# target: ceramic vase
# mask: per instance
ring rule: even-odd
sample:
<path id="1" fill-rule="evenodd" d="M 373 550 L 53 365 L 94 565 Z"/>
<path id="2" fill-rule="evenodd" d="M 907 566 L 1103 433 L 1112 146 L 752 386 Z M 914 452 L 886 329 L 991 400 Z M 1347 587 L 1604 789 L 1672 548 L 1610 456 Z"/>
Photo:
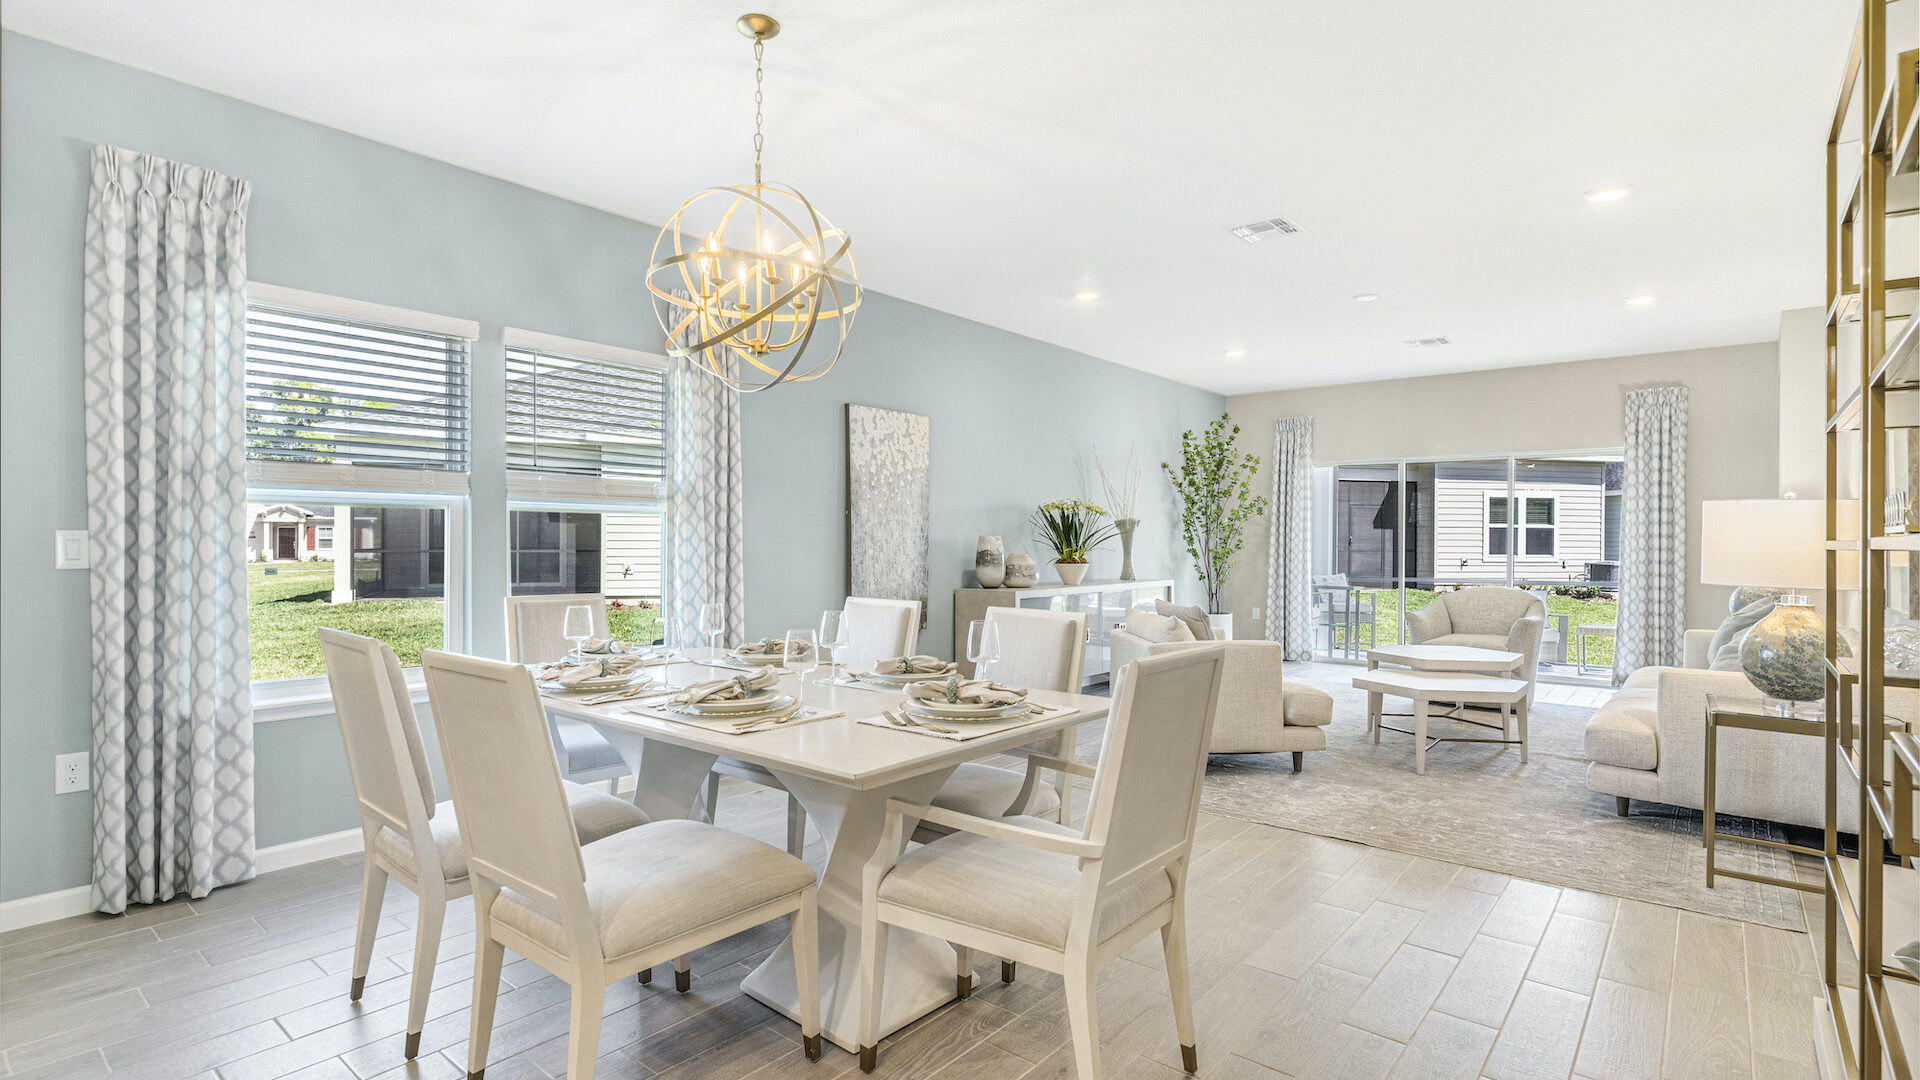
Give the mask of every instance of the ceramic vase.
<path id="1" fill-rule="evenodd" d="M 1825 625 L 1812 606 L 1802 602 L 1779 602 L 1769 615 L 1749 631 L 1740 651 L 1741 666 L 1749 680 L 1769 697 L 1792 702 L 1809 702 L 1825 696 Z"/>
<path id="2" fill-rule="evenodd" d="M 1024 553 L 1015 553 L 1005 558 L 1003 585 L 1009 588 L 1027 588 L 1037 584 L 1038 566 L 1031 556 Z"/>
<path id="3" fill-rule="evenodd" d="M 1121 543 L 1122 553 L 1122 564 L 1119 575 L 1119 580 L 1124 581 L 1136 580 L 1131 559 L 1133 538 L 1139 520 L 1131 518 L 1115 519 L 1114 524 Z"/>
<path id="4" fill-rule="evenodd" d="M 997 588 L 1001 586 L 1005 577 L 1002 538 L 996 535 L 981 535 L 977 538 L 975 572 L 979 585 L 984 588 Z"/>
<path id="5" fill-rule="evenodd" d="M 1208 613 L 1206 616 L 1209 628 L 1213 631 L 1216 640 L 1233 640 L 1233 613 Z"/>
<path id="6" fill-rule="evenodd" d="M 1074 563 L 1055 560 L 1054 568 L 1064 584 L 1070 586 L 1078 586 L 1090 568 L 1090 563 L 1084 562 Z"/>

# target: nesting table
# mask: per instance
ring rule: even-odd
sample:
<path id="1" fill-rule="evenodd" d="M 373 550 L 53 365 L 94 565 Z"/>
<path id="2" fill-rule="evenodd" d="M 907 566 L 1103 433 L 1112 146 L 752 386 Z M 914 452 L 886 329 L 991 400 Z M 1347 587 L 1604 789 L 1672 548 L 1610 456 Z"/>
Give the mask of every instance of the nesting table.
<path id="1" fill-rule="evenodd" d="M 1527 761 L 1527 706 L 1531 688 L 1527 680 L 1512 677 L 1525 658 L 1519 653 L 1464 646 L 1400 645 L 1369 650 L 1367 673 L 1354 676 L 1353 686 L 1368 693 L 1368 726 L 1376 745 L 1383 729 L 1415 735 L 1415 772 L 1424 776 L 1427 750 L 1442 742 L 1478 742 L 1520 746 L 1522 764 Z M 1428 737 L 1428 721 L 1436 701 L 1462 707 L 1473 705 L 1498 707 L 1502 722 L 1497 725 L 1469 718 L 1461 711 L 1449 717 L 1459 722 L 1500 732 L 1500 738 L 1461 736 Z M 1385 696 L 1405 697 L 1413 701 L 1412 729 L 1387 727 L 1383 722 L 1382 702 Z M 1512 719 L 1517 737 L 1509 738 L 1508 720 Z"/>

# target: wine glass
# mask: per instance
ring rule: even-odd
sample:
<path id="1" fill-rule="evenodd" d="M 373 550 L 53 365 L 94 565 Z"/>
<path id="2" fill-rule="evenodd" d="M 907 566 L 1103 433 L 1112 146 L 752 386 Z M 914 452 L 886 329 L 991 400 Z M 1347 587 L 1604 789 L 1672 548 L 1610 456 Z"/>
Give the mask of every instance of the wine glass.
<path id="1" fill-rule="evenodd" d="M 704 603 L 699 610 L 697 626 L 700 634 L 707 640 L 711 659 L 717 659 L 720 654 L 720 639 L 725 629 L 724 617 L 720 604 Z"/>
<path id="2" fill-rule="evenodd" d="M 985 667 L 998 661 L 1000 657 L 1000 637 L 998 623 L 986 620 L 974 620 L 969 625 L 967 640 L 967 657 L 974 665 L 974 675 L 977 679 L 986 677 Z"/>
<path id="3" fill-rule="evenodd" d="M 792 629 L 786 633 L 783 660 L 783 664 L 788 670 L 800 675 L 801 683 L 805 683 L 807 674 L 818 669 L 819 663 L 818 639 L 815 629 Z"/>
<path id="4" fill-rule="evenodd" d="M 573 643 L 572 656 L 583 656 L 584 643 L 592 636 L 593 626 L 592 611 L 589 605 L 577 604 L 568 606 L 565 610 L 563 618 L 562 636 Z"/>
<path id="5" fill-rule="evenodd" d="M 820 621 L 817 641 L 820 646 L 831 650 L 829 675 L 830 681 L 837 681 L 839 677 L 838 671 L 841 648 L 845 645 L 843 612 L 839 609 L 830 609 L 823 612 Z"/>

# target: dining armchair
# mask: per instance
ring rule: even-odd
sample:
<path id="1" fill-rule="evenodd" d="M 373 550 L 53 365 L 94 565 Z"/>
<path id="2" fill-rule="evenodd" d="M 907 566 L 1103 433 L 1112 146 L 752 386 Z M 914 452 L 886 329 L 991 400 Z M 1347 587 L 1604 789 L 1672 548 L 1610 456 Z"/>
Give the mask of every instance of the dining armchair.
<path id="1" fill-rule="evenodd" d="M 484 1075 L 505 948 L 570 984 L 571 1008 L 566 1075 L 573 1080 L 592 1080 L 606 985 L 778 917 L 790 918 L 804 1052 L 813 1061 L 821 1055 L 815 874 L 805 863 L 767 844 L 699 821 L 676 819 L 651 822 L 584 845 L 565 809 L 564 782 L 546 749 L 545 714 L 529 672 L 521 666 L 426 649 L 422 659 L 455 805 L 466 832 L 477 931 L 467 1075 Z"/>
<path id="2" fill-rule="evenodd" d="M 448 901 L 471 892 L 470 858 L 462 820 L 452 804 L 432 802 L 433 783 L 420 730 L 398 659 L 391 648 L 378 640 L 325 627 L 318 631 L 336 716 L 340 725 L 363 834 L 363 879 L 349 1000 L 361 999 L 388 878 L 396 879 L 419 898 L 405 1054 L 410 1060 L 417 1054 Z M 597 840 L 644 823 L 647 817 L 629 801 L 569 782 L 561 790 L 575 830 L 583 841 Z"/>
<path id="3" fill-rule="evenodd" d="M 557 594 L 551 595 L 511 596 L 506 599 L 507 660 L 524 664 L 549 662 L 566 657 L 573 645 L 563 634 L 565 610 L 574 605 L 588 606 L 592 613 L 592 634 L 601 638 L 611 637 L 605 599 L 601 594 Z M 610 791 L 629 770 L 618 752 L 591 725 L 577 721 L 553 719 L 548 726 L 564 778 L 581 783 L 607 781 Z"/>
<path id="4" fill-rule="evenodd" d="M 972 950 L 978 948 L 1062 974 L 1078 1077 L 1093 1080 L 1101 1076 L 1093 989 L 1097 971 L 1156 929 L 1160 931 L 1183 1064 L 1189 1074 L 1197 1069 L 1185 917 L 1187 877 L 1207 756 L 1206 749 L 1219 698 L 1225 650 L 1207 646 L 1137 660 L 1118 690 L 1098 769 L 1059 759 L 1047 765 L 1093 778 L 1093 791 L 1083 830 L 1029 817 L 989 819 L 894 799 L 888 801 L 882 842 L 864 870 L 860 1066 L 870 1073 L 878 1062 L 879 1016 L 889 926 L 952 942 L 957 952 L 956 993 L 970 994 Z M 900 854 L 908 817 L 955 829 L 952 835 Z"/>

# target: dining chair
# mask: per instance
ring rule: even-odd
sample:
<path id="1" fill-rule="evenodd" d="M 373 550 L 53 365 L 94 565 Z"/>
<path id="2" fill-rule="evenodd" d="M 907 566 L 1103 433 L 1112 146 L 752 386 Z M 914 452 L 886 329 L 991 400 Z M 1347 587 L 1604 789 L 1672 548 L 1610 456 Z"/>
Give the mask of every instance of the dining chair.
<path id="1" fill-rule="evenodd" d="M 1093 778 L 1093 792 L 1082 830 L 1035 818 L 990 819 L 889 799 L 882 838 L 864 873 L 861 972 L 860 1066 L 865 1072 L 875 1068 L 888 931 L 893 926 L 953 943 L 957 952 L 956 993 L 970 994 L 972 950 L 978 948 L 1062 974 L 1078 1077 L 1088 1080 L 1100 1077 L 1094 986 L 1097 971 L 1157 928 L 1161 935 L 1183 1065 L 1189 1074 L 1197 1070 L 1186 932 L 1186 881 L 1206 763 L 1206 749 L 1217 708 L 1225 650 L 1213 645 L 1134 661 L 1118 692 L 1097 769 L 1061 759 L 1047 765 Z M 909 817 L 954 828 L 954 834 L 900 854 Z"/>
<path id="2" fill-rule="evenodd" d="M 602 638 L 610 637 L 606 602 L 602 594 L 557 594 L 551 595 L 511 596 L 506 599 L 507 659 L 518 664 L 544 663 L 564 658 L 573 646 L 563 633 L 565 611 L 571 606 L 586 605 L 592 612 L 592 634 Z M 588 723 L 550 717 L 549 728 L 564 778 L 580 783 L 607 781 L 610 791 L 630 770 L 613 746 Z"/>
<path id="3" fill-rule="evenodd" d="M 572 998 L 566 1075 L 573 1080 L 592 1080 L 607 984 L 776 918 L 789 917 L 804 1051 L 810 1061 L 821 1053 L 815 874 L 806 864 L 767 844 L 708 824 L 680 818 L 651 822 L 584 845 L 566 811 L 563 780 L 546 748 L 545 715 L 529 672 L 522 666 L 427 649 L 422 659 L 454 803 L 463 823 L 477 918 L 468 1076 L 483 1078 L 505 948 L 569 983 Z"/>
<path id="4" fill-rule="evenodd" d="M 433 803 L 433 783 L 419 726 L 397 656 L 383 641 L 324 627 L 318 631 L 336 716 L 340 725 L 363 834 L 363 880 L 349 1000 L 362 996 L 388 878 L 396 879 L 420 899 L 405 1052 L 409 1060 L 417 1054 L 448 901 L 471 893 L 470 858 L 462 820 L 451 803 Z M 644 823 L 647 817 L 629 801 L 569 782 L 564 787 L 564 800 L 581 840 L 597 840 Z"/>

